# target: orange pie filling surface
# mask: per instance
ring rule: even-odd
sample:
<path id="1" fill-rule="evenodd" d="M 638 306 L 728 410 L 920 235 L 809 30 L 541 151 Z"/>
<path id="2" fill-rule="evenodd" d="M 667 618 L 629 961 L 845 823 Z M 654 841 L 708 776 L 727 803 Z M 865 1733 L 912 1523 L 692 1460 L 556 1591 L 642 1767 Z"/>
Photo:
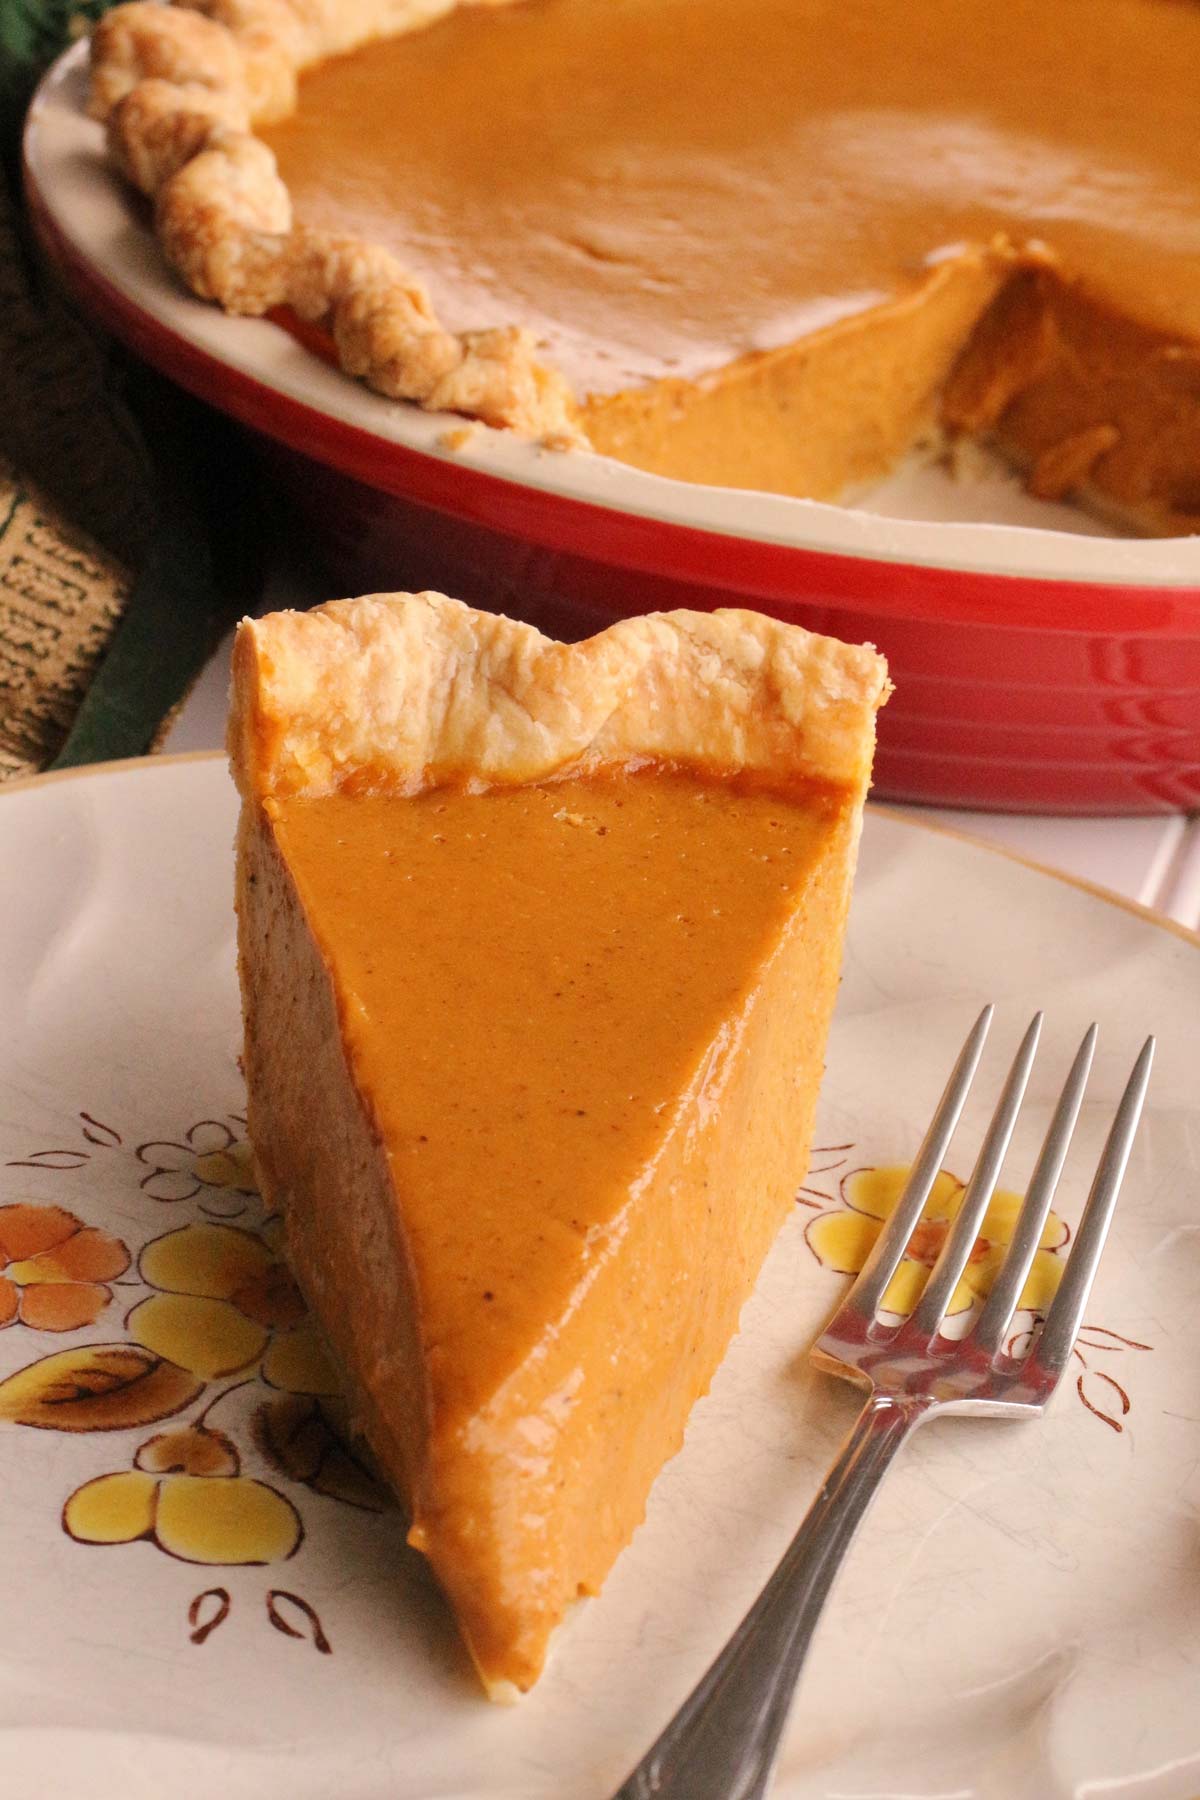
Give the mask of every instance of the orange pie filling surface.
<path id="1" fill-rule="evenodd" d="M 1168 0 L 900 0 L 526 0 L 507 7 L 465 6 L 429 28 L 328 61 L 303 75 L 296 114 L 264 131 L 303 222 L 387 245 L 428 284 L 438 314 L 456 331 L 516 320 L 532 327 L 575 389 L 592 444 L 636 465 L 679 477 L 832 497 L 876 476 L 935 429 L 992 436 L 1048 497 L 1078 492 L 1144 530 L 1200 530 L 1200 7 Z"/>
<path id="2" fill-rule="evenodd" d="M 254 882 L 291 884 L 318 953 L 311 980 L 330 983 L 345 1057 L 385 1156 L 396 1208 L 388 1242 L 314 1203 L 288 1213 L 289 1244 L 301 1270 L 327 1285 L 322 1316 L 342 1317 L 337 1286 L 346 1243 L 411 1279 L 405 1331 L 382 1321 L 378 1368 L 359 1397 L 370 1430 L 370 1389 L 395 1391 L 419 1368 L 426 1386 L 411 1402 L 425 1422 L 390 1456 L 386 1419 L 370 1435 L 411 1505 L 413 1542 L 432 1560 L 486 1680 L 528 1686 L 539 1672 L 553 1628 L 576 1595 L 594 1592 L 642 1516 L 647 1491 L 722 1353 L 759 1264 L 803 1177 L 829 1007 L 835 987 L 856 809 L 834 788 L 803 785 L 784 793 L 698 771 L 650 765 L 485 792 L 439 789 L 410 798 L 345 793 L 267 801 L 267 843 Z M 283 1107 L 255 1136 L 273 1191 L 286 1185 L 270 1167 L 271 1148 L 319 1120 L 321 1071 L 310 1069 L 292 1122 Z M 287 1021 L 263 1016 L 257 1036 L 267 1044 Z M 305 965 L 298 951 L 288 959 L 303 994 Z"/>

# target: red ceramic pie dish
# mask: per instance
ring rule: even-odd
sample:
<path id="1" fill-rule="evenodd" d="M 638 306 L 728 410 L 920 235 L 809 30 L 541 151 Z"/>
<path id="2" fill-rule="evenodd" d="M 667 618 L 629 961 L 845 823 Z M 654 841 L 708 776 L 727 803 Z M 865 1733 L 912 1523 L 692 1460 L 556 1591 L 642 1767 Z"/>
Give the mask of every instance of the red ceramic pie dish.
<path id="1" fill-rule="evenodd" d="M 588 454 L 550 452 L 477 427 L 457 449 L 448 444 L 459 424 L 366 392 L 272 320 L 231 319 L 180 290 L 163 267 L 147 225 L 104 162 L 102 129 L 84 115 L 81 50 L 72 51 L 50 72 L 32 106 L 26 137 L 26 184 L 33 222 L 45 251 L 83 307 L 148 361 L 249 428 L 273 479 L 291 500 L 336 592 L 435 587 L 477 604 L 527 617 L 560 636 L 580 636 L 622 615 L 660 608 L 748 605 L 851 641 L 871 640 L 887 654 L 897 691 L 881 719 L 875 791 L 893 799 L 1031 811 L 1148 812 L 1200 806 L 1200 538 L 1136 541 L 1016 526 L 886 518 L 848 508 L 663 480 Z"/>

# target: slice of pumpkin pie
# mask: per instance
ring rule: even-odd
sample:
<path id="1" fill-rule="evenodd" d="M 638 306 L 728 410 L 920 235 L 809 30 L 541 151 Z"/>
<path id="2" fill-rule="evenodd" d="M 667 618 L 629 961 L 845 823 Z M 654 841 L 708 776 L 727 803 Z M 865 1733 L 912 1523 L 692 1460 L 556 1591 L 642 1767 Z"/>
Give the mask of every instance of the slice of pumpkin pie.
<path id="1" fill-rule="evenodd" d="M 879 707 L 889 688 L 882 658 L 752 613 L 678 613 L 627 619 L 581 645 L 558 645 L 531 628 L 431 594 L 370 597 L 242 624 L 236 645 L 230 746 L 242 803 L 236 881 L 251 1132 L 266 1200 L 283 1214 L 291 1263 L 342 1364 L 360 1426 L 411 1515 L 410 1542 L 430 1559 L 489 1692 L 528 1688 L 540 1674 L 551 1634 L 576 1596 L 595 1593 L 642 1517 L 650 1487 L 709 1383 L 806 1167 Z"/>

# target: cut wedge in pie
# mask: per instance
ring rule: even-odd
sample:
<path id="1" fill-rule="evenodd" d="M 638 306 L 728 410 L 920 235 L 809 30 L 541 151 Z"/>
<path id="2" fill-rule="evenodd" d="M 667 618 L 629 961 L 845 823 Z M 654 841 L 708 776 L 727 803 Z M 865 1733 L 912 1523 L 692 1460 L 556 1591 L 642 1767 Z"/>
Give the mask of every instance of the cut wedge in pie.
<path id="1" fill-rule="evenodd" d="M 885 671 L 880 657 L 750 613 L 648 615 L 573 647 L 436 595 L 372 597 L 242 624 L 236 647 L 230 754 L 242 798 L 237 883 L 250 1131 L 265 1197 L 283 1216 L 290 1262 L 345 1372 L 355 1418 L 409 1511 L 410 1541 L 431 1561 L 489 1691 L 526 1690 L 540 1675 L 551 1635 L 577 1597 L 595 1593 L 643 1515 L 650 1487 L 711 1379 L 805 1171 Z"/>
<path id="2" fill-rule="evenodd" d="M 665 476 L 823 498 L 852 495 L 918 445 L 974 436 L 994 442 L 1045 498 L 1075 495 L 1139 531 L 1200 531 L 1200 6 L 1187 0 L 520 0 L 485 5 L 426 0 L 205 0 L 202 10 L 124 5 L 102 20 L 93 43 L 93 97 L 119 165 L 154 201 L 167 258 L 196 292 L 239 312 L 272 310 L 314 329 L 345 368 L 385 394 L 523 431 L 555 445 L 584 445 Z"/>

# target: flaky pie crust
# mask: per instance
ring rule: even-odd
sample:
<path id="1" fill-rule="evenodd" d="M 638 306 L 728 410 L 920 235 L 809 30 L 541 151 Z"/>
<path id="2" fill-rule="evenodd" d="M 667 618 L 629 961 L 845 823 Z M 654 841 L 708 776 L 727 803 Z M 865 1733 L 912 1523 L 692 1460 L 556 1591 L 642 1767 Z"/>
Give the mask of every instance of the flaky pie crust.
<path id="1" fill-rule="evenodd" d="M 330 332 L 344 370 L 384 395 L 506 427 L 560 449 L 586 443 L 573 394 L 563 376 L 538 361 L 534 334 L 516 325 L 453 333 L 441 325 L 424 284 L 389 252 L 356 236 L 314 231 L 294 223 L 290 196 L 271 153 L 252 128 L 287 116 L 296 106 L 298 73 L 315 62 L 371 41 L 419 29 L 462 4 L 509 5 L 513 0 L 179 0 L 167 6 L 134 0 L 103 15 L 91 38 L 91 112 L 107 124 L 110 154 L 122 173 L 154 202 L 156 231 L 167 260 L 193 292 L 233 313 L 259 315 L 281 305 Z"/>
<path id="2" fill-rule="evenodd" d="M 235 643 L 229 746 L 233 773 L 243 799 L 251 802 L 361 788 L 410 793 L 447 782 L 524 783 L 647 759 L 829 783 L 860 799 L 869 784 L 876 712 L 891 690 L 885 662 L 870 646 L 853 647 L 751 611 L 671 612 L 624 619 L 579 645 L 557 643 L 527 624 L 476 610 L 437 593 L 375 595 L 242 622 Z"/>

